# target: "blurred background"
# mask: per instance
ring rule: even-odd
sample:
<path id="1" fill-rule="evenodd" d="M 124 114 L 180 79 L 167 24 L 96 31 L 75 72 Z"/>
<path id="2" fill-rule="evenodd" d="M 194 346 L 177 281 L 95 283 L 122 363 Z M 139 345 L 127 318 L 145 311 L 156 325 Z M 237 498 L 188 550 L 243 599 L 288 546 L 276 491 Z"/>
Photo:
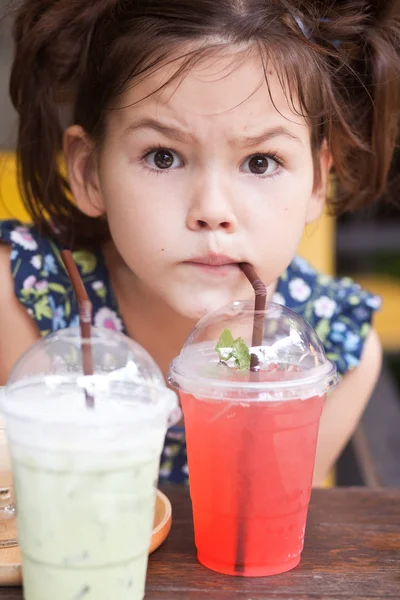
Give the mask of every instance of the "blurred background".
<path id="1" fill-rule="evenodd" d="M 320 270 L 337 275 L 350 275 L 370 291 L 381 295 L 384 303 L 375 323 L 384 348 L 384 361 L 381 377 L 361 424 L 337 465 L 334 482 L 339 485 L 400 486 L 400 193 L 400 185 L 389 192 L 384 202 L 364 213 L 345 217 L 335 220 L 326 216 L 307 229 L 299 252 Z M 16 137 L 16 118 L 8 98 L 8 81 L 12 55 L 11 18 L 6 18 L 0 24 L 0 218 L 23 215 L 15 183 L 15 166 L 13 154 Z M 400 153 L 398 152 L 393 165 L 393 178 L 400 175 Z M 8 0 L 0 0 L 0 12 L 8 4 Z"/>
<path id="2" fill-rule="evenodd" d="M 8 98 L 8 82 L 10 66 L 12 55 L 12 46 L 11 33 L 12 23 L 11 18 L 6 18 L 2 23 L 0 20 L 0 148 L 12 148 L 15 141 L 16 118 Z M 0 16 L 10 2 L 7 0 L 0 0 Z"/>

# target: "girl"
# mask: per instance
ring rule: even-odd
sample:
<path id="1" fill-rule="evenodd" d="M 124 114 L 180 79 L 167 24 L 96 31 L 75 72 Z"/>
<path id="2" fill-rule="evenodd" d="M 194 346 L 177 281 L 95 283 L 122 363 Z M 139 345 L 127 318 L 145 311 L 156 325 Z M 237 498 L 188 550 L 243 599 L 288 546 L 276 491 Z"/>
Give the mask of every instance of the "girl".
<path id="1" fill-rule="evenodd" d="M 381 350 L 370 322 L 379 301 L 347 279 L 335 280 L 320 274 L 294 255 L 306 224 L 318 219 L 324 207 L 328 176 L 333 164 L 338 186 L 331 206 L 337 213 L 366 206 L 384 192 L 397 132 L 399 97 L 399 21 L 388 11 L 363 2 L 256 0 L 24 0 L 17 12 L 15 30 L 16 53 L 11 76 L 11 98 L 19 114 L 18 158 L 21 189 L 34 226 L 28 228 L 13 220 L 0 224 L 0 383 L 4 383 L 15 361 L 40 335 L 77 324 L 77 307 L 58 253 L 61 246 L 72 247 L 94 307 L 94 325 L 121 329 L 149 351 L 165 374 L 199 317 L 233 300 L 251 297 L 252 291 L 236 263 L 250 262 L 268 286 L 269 297 L 296 310 L 316 328 L 328 354 L 344 377 L 338 389 L 327 398 L 321 423 L 314 482 L 320 485 L 356 426 L 379 374 Z M 161 477 L 176 482 L 186 481 L 187 472 L 183 429 L 174 429 L 168 435 L 161 465 Z M 68 174 L 59 166 L 64 158 Z"/>

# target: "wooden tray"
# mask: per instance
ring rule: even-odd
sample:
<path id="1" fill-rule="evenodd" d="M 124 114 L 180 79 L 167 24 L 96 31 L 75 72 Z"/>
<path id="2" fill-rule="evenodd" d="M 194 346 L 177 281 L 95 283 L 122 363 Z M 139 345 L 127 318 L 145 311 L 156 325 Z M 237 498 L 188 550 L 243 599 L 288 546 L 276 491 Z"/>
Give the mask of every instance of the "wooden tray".
<path id="1" fill-rule="evenodd" d="M 170 532 L 172 520 L 172 511 L 169 499 L 161 491 L 157 490 L 155 512 L 152 535 L 149 553 L 150 554 L 156 550 L 164 541 Z"/>
<path id="2" fill-rule="evenodd" d="M 157 490 L 155 512 L 154 522 L 149 554 L 155 551 L 161 545 L 168 535 L 171 527 L 172 514 L 170 501 L 163 493 Z M 0 586 L 22 586 L 21 560 L 21 555 L 19 547 L 15 546 L 16 547 L 0 549 Z"/>

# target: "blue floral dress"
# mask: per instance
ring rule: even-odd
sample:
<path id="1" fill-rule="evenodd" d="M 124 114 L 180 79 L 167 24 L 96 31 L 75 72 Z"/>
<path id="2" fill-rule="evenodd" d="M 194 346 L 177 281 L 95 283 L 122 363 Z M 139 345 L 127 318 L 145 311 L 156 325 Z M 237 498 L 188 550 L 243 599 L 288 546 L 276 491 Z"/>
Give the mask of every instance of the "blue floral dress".
<path id="1" fill-rule="evenodd" d="M 370 330 L 373 312 L 381 306 L 380 298 L 367 292 L 349 278 L 336 279 L 319 273 L 305 260 L 296 257 L 280 278 L 273 300 L 290 308 L 306 319 L 317 332 L 324 346 L 327 356 L 335 363 L 340 374 L 345 373 L 358 365 L 366 338 Z M 0 241 L 11 246 L 11 270 L 15 285 L 15 295 L 34 320 L 43 336 L 61 328 L 77 326 L 79 321 L 77 303 L 60 255 L 60 250 L 54 242 L 39 235 L 37 231 L 16 221 L 0 221 Z M 75 251 L 73 255 L 93 306 L 93 324 L 98 327 L 104 327 L 124 332 L 124 326 L 111 287 L 109 275 L 100 248 L 96 251 Z M 184 428 L 172 427 L 167 434 L 160 467 L 160 480 L 176 483 L 187 483 L 188 477 Z"/>

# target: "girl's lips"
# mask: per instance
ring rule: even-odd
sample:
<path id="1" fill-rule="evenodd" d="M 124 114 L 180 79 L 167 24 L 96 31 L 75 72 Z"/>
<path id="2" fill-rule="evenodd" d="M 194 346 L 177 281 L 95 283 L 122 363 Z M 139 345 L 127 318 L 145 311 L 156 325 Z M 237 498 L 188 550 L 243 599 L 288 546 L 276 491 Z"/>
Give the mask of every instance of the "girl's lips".
<path id="1" fill-rule="evenodd" d="M 193 263 L 202 265 L 215 266 L 236 265 L 240 262 L 228 256 L 220 254 L 208 254 L 203 256 L 190 259 L 187 263 Z"/>
<path id="2" fill-rule="evenodd" d="M 186 261 L 184 264 L 195 269 L 199 272 L 206 274 L 209 276 L 224 277 L 240 272 L 237 262 L 228 262 L 217 264 L 210 264 L 209 262 L 191 261 Z"/>

